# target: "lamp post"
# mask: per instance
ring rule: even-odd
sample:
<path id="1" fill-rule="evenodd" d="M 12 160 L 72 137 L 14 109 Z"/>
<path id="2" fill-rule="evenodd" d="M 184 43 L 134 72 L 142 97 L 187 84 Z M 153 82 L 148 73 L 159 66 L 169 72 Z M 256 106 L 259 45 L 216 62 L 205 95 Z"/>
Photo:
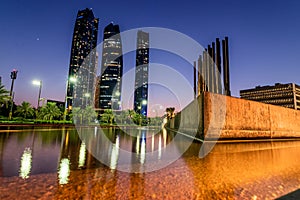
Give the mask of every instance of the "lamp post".
<path id="1" fill-rule="evenodd" d="M 9 119 L 10 121 L 12 117 L 13 101 L 13 95 L 14 97 L 13 93 L 14 81 L 17 77 L 17 72 L 19 72 L 15 69 L 12 70 L 14 71 L 12 71 L 10 76 L 12 80 L 11 88 L 10 91 L 10 95 L 11 105 L 9 115 Z"/>
<path id="2" fill-rule="evenodd" d="M 144 116 L 142 113 L 142 107 L 143 105 L 147 105 L 147 99 L 146 101 L 145 99 L 141 101 L 140 104 L 139 108 L 140 110 L 140 125 L 142 125 L 142 116 Z M 147 117 L 147 116 L 146 115 L 146 117 Z"/>
<path id="3" fill-rule="evenodd" d="M 72 99 L 73 93 L 72 91 L 72 96 L 68 96 L 70 95 L 70 89 L 72 84 L 72 89 L 73 87 L 77 81 L 77 78 L 74 76 L 70 76 L 66 82 L 66 88 L 65 105 L 64 116 L 63 118 L 65 122 L 67 118 L 67 114 L 72 111 L 72 106 L 71 106 L 70 102 Z"/>
<path id="4" fill-rule="evenodd" d="M 41 93 L 42 85 L 42 81 L 40 80 L 35 80 L 31 82 L 33 83 L 31 84 L 39 86 L 39 93 L 38 97 L 37 110 L 39 108 Z"/>
<path id="5" fill-rule="evenodd" d="M 71 104 L 72 98 L 73 100 L 74 85 L 76 84 L 77 80 L 78 79 L 74 76 L 70 76 L 67 82 L 67 88 L 65 102 L 65 107 L 68 112 L 72 110 L 72 105 L 73 101 Z"/>

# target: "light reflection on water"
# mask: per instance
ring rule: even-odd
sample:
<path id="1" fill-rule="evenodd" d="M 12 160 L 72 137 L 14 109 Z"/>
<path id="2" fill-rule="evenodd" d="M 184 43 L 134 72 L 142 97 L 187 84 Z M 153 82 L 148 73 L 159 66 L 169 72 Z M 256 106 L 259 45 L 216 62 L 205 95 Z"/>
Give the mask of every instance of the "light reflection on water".
<path id="1" fill-rule="evenodd" d="M 19 176 L 24 179 L 25 179 L 29 178 L 30 170 L 31 172 L 32 160 L 32 153 L 31 149 L 27 147 L 24 151 L 21 158 L 20 171 Z"/>
<path id="2" fill-rule="evenodd" d="M 105 133 L 112 143 L 110 145 L 104 143 L 101 145 L 107 145 L 108 151 L 104 154 L 110 161 L 110 165 L 106 166 L 102 164 L 87 151 L 97 141 L 93 140 L 88 143 L 79 138 L 76 130 L 69 128 L 64 129 L 32 130 L 25 130 L 17 132 L 4 132 L 0 133 L 0 177 L 19 177 L 23 179 L 31 179 L 32 175 L 37 174 L 57 173 L 57 179 L 59 184 L 68 185 L 72 179 L 76 179 L 75 175 L 79 170 L 94 169 L 94 177 L 99 177 L 106 176 L 105 180 L 115 183 L 115 190 L 118 191 L 121 184 L 128 184 L 129 190 L 131 182 L 138 183 L 142 180 L 144 185 L 155 184 L 159 184 L 151 179 L 157 175 L 151 173 L 138 175 L 129 175 L 121 174 L 116 169 L 122 159 L 120 156 L 120 149 L 136 153 L 135 157 L 127 163 L 138 163 L 142 165 L 152 161 L 147 159 L 147 152 L 153 154 L 156 158 L 160 159 L 167 145 L 171 142 L 174 137 L 173 133 L 169 133 L 165 130 L 158 133 L 154 130 L 126 130 L 131 131 L 130 135 L 124 133 L 118 129 L 114 128 L 105 129 Z M 218 143 L 210 154 L 201 160 L 198 156 L 201 145 L 200 143 L 193 143 L 180 160 L 170 167 L 169 173 L 173 174 L 174 179 L 169 184 L 176 179 L 179 183 L 188 185 L 194 190 L 218 190 L 223 191 L 225 187 L 232 189 L 232 195 L 240 195 L 238 188 L 242 188 L 251 183 L 272 185 L 275 181 L 271 181 L 274 176 L 280 185 L 284 185 L 291 176 L 298 180 L 297 174 L 300 174 L 300 141 L 277 141 L 252 142 Z M 168 180 L 168 166 L 167 168 L 157 172 L 161 176 Z M 97 138 L 98 132 L 96 128 L 92 128 L 92 135 Z M 182 143 L 178 143 L 178 148 L 185 143 L 185 138 L 182 138 Z M 177 167 L 179 168 L 177 172 L 170 172 Z M 110 174 L 105 174 L 107 170 L 111 170 Z M 119 181 L 115 174 L 119 174 Z M 147 184 L 148 179 L 153 182 Z M 180 173 L 177 178 L 176 173 Z"/>
<path id="3" fill-rule="evenodd" d="M 65 128 L 61 129 L 50 129 L 41 131 L 37 130 L 26 130 L 14 132 L 1 133 L 0 137 L 1 159 L 2 159 L 0 176 L 7 177 L 18 175 L 24 179 L 29 178 L 30 174 L 50 173 L 54 172 L 58 173 L 59 182 L 63 184 L 67 183 L 70 170 L 83 169 L 88 168 L 107 167 L 102 164 L 89 153 L 87 149 L 95 144 L 92 142 L 87 143 L 79 138 L 75 129 Z M 127 129 L 131 134 L 127 134 L 116 128 L 110 128 L 106 129 L 102 129 L 111 142 L 110 144 L 102 143 L 100 140 L 101 145 L 107 145 L 107 152 L 102 155 L 106 157 L 111 161 L 109 167 L 113 170 L 115 170 L 120 159 L 119 154 L 120 149 L 136 153 L 137 157 L 133 160 L 138 162 L 143 165 L 147 160 L 146 153 L 151 152 L 156 152 L 158 158 L 160 158 L 162 149 L 173 138 L 171 133 L 168 137 L 166 132 L 162 133 L 157 130 L 145 130 Z M 96 126 L 93 130 L 96 140 L 100 139 L 98 138 L 99 131 Z"/>

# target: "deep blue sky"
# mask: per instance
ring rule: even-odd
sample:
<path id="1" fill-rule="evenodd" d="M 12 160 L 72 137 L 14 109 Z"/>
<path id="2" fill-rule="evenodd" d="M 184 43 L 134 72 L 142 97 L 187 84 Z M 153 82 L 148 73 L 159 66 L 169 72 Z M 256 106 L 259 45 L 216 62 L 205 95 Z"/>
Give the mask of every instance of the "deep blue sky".
<path id="1" fill-rule="evenodd" d="M 23 101 L 29 101 L 35 106 L 39 89 L 31 84 L 32 79 L 41 79 L 43 82 L 42 97 L 50 99 L 64 100 L 70 55 L 73 27 L 78 9 L 93 8 L 94 15 L 100 19 L 98 43 L 101 42 L 103 28 L 112 21 L 120 25 L 121 31 L 142 27 L 162 27 L 176 30 L 189 36 L 204 46 L 212 42 L 217 37 L 229 36 L 231 89 L 234 96 L 239 96 L 239 90 L 267 84 L 294 82 L 300 84 L 299 78 L 300 70 L 299 62 L 300 54 L 300 2 L 296 0 L 284 1 L 275 0 L 271 1 L 228 1 L 224 0 L 206 1 L 150 1 L 146 3 L 142 1 L 98 1 L 94 0 L 72 1 L 53 0 L 49 1 L 21 0 L 14 0 L 10 1 L 1 1 L 0 6 L 0 77 L 8 90 L 10 86 L 10 71 L 14 68 L 19 70 L 18 77 L 15 83 L 15 99 L 18 104 Z M 184 72 L 192 76 L 192 71 Z"/>

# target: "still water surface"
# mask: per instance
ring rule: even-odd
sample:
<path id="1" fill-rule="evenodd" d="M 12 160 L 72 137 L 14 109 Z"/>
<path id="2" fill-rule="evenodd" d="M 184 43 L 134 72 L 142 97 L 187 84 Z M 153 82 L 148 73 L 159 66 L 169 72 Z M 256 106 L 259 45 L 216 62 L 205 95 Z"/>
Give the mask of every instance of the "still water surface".
<path id="1" fill-rule="evenodd" d="M 245 199 L 273 199 L 286 194 L 300 187 L 300 140 L 271 140 L 256 142 L 218 142 L 212 151 L 202 159 L 198 157 L 201 143 L 193 143 L 179 159 L 163 168 L 158 170 L 145 173 L 128 173 L 117 170 L 121 160 L 119 150 L 124 150 L 135 153 L 128 163 L 140 167 L 146 164 L 154 165 L 162 159 L 166 148 L 174 139 L 175 134 L 170 132 L 153 130 L 126 129 L 126 133 L 116 128 L 102 129 L 111 142 L 103 153 L 108 161 L 105 166 L 87 149 L 96 141 L 82 141 L 75 128 L 37 128 L 11 129 L 1 128 L 0 133 L 0 199 L 17 199 L 21 198 L 42 199 L 64 199 L 68 198 L 75 199 Z M 177 145 L 179 149 L 189 141 L 183 136 Z M 157 160 L 147 159 L 150 154 Z M 93 128 L 94 134 L 99 134 L 98 130 Z"/>

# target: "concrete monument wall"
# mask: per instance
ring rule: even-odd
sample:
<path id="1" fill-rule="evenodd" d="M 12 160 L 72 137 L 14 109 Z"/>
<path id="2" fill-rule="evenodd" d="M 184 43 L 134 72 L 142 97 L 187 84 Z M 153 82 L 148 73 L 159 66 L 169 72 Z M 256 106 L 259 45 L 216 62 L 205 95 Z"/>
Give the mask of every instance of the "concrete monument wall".
<path id="1" fill-rule="evenodd" d="M 238 138 L 236 139 L 259 138 L 281 138 L 300 137 L 300 111 L 282 107 L 246 100 L 238 98 L 205 92 L 203 96 L 199 96 L 196 100 L 192 102 L 178 114 L 175 119 L 175 126 L 179 131 L 194 134 L 193 132 L 197 131 L 199 137 L 203 136 L 203 129 L 205 137 L 212 138 L 229 139 Z"/>

